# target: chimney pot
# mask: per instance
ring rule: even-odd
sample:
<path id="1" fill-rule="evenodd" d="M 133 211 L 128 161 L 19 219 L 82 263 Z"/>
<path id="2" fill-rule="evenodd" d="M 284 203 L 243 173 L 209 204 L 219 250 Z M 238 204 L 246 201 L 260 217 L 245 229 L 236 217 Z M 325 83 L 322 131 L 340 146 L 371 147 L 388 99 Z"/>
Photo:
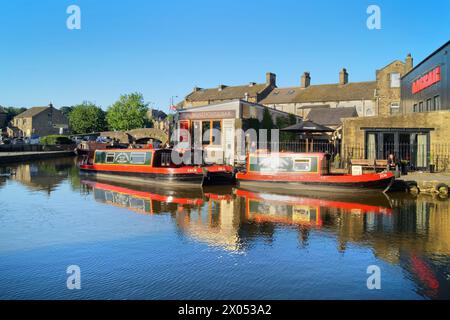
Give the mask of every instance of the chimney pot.
<path id="1" fill-rule="evenodd" d="M 405 60 L 405 64 L 406 72 L 407 72 L 413 69 L 413 59 L 411 54 L 409 52 Z"/>
<path id="2" fill-rule="evenodd" d="M 302 76 L 301 77 L 301 88 L 306 88 L 310 86 L 311 79 L 310 74 L 309 72 L 304 72 Z"/>
<path id="3" fill-rule="evenodd" d="M 348 73 L 346 69 L 347 68 L 344 68 L 340 71 L 339 76 L 339 83 L 340 85 L 344 85 L 348 83 Z"/>
<path id="4" fill-rule="evenodd" d="M 267 85 L 276 86 L 276 75 L 274 73 L 268 72 L 266 74 L 266 83 Z"/>

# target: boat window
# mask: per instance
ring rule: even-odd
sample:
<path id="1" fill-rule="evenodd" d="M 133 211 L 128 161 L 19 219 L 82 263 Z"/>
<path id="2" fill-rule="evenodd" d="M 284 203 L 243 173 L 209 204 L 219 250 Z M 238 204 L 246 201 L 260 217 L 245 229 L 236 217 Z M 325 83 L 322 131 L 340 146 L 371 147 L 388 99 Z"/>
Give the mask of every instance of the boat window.
<path id="1" fill-rule="evenodd" d="M 98 163 L 103 163 L 105 162 L 105 158 L 106 154 L 105 152 L 96 152 L 95 155 L 95 162 Z"/>
<path id="2" fill-rule="evenodd" d="M 131 155 L 131 163 L 134 164 L 145 164 L 146 158 L 146 153 L 140 153 L 132 152 Z"/>
<path id="3" fill-rule="evenodd" d="M 257 172 L 274 173 L 292 172 L 293 173 L 297 172 L 297 173 L 301 172 L 318 173 L 318 157 L 310 157 L 298 158 L 291 156 L 265 156 L 259 155 L 249 157 L 249 171 Z"/>
<path id="4" fill-rule="evenodd" d="M 161 154 L 161 166 L 166 167 L 172 166 L 171 165 L 171 153 L 165 152 Z"/>
<path id="5" fill-rule="evenodd" d="M 106 154 L 106 158 L 105 162 L 108 163 L 114 163 L 115 154 L 113 153 L 108 153 Z"/>
<path id="6" fill-rule="evenodd" d="M 146 212 L 146 208 L 145 201 L 142 199 L 135 198 L 130 196 L 129 203 L 130 208 L 141 211 L 142 212 Z"/>
<path id="7" fill-rule="evenodd" d="M 302 159 L 295 159 L 294 161 L 294 165 L 293 167 L 294 171 L 308 172 L 311 171 L 311 159 L 309 158 L 306 158 Z"/>

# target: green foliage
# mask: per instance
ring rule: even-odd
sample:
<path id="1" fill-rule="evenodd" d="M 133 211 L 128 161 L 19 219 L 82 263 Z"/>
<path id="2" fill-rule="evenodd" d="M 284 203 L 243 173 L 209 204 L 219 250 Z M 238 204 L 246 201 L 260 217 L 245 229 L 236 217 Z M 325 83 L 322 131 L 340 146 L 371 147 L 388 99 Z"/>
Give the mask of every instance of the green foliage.
<path id="1" fill-rule="evenodd" d="M 272 117 L 269 110 L 266 108 L 264 109 L 263 118 L 261 122 L 261 128 L 264 129 L 274 129 L 275 127 Z"/>
<path id="2" fill-rule="evenodd" d="M 296 117 L 290 113 L 289 117 L 278 117 L 276 122 L 276 126 L 278 129 L 282 129 L 290 126 L 295 124 L 296 122 Z M 280 142 L 290 141 L 295 140 L 295 133 L 291 132 L 284 132 L 280 131 L 279 136 Z"/>
<path id="3" fill-rule="evenodd" d="M 90 133 L 104 131 L 106 127 L 105 112 L 99 107 L 92 103 L 86 101 L 81 104 L 74 106 L 69 114 L 69 122 L 72 132 L 77 134 Z"/>
<path id="4" fill-rule="evenodd" d="M 135 129 L 144 127 L 146 123 L 146 114 L 148 110 L 147 106 L 144 102 L 143 95 L 140 93 L 133 93 L 129 94 L 121 95 L 118 101 L 113 104 L 107 111 L 107 122 L 110 129 L 119 131 Z"/>
<path id="5" fill-rule="evenodd" d="M 48 135 L 50 136 L 41 137 L 40 139 L 40 143 L 46 145 L 64 145 L 73 144 L 73 142 L 71 139 L 64 135 Z"/>
<path id="6" fill-rule="evenodd" d="M 69 117 L 70 114 L 74 108 L 72 105 L 72 107 L 70 106 L 64 106 L 60 108 L 61 113 L 67 117 Z"/>
<path id="7" fill-rule="evenodd" d="M 7 123 L 11 121 L 14 117 L 21 113 L 22 113 L 28 109 L 21 107 L 4 107 L 3 109 L 5 110 L 7 114 L 7 118 L 6 119 Z"/>
<path id="8" fill-rule="evenodd" d="M 169 115 L 168 113 L 166 120 L 170 123 L 172 123 L 174 119 L 174 114 L 170 113 Z"/>

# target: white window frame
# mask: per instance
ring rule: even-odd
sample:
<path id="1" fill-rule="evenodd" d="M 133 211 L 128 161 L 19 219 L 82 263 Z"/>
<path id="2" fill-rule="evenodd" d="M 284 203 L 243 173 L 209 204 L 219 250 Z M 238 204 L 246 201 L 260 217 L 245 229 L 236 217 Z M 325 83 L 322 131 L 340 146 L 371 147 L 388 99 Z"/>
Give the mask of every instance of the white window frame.
<path id="1" fill-rule="evenodd" d="M 390 73 L 390 88 L 400 88 L 401 86 L 401 76 L 399 72 L 392 72 L 394 73 Z M 394 78 L 394 74 L 396 77 L 398 78 Z"/>

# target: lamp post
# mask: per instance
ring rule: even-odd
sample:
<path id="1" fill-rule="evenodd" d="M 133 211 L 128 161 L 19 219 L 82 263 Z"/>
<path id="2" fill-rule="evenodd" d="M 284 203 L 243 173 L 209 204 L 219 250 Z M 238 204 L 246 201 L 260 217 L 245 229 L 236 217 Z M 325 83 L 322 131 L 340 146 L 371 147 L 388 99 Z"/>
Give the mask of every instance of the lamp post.
<path id="1" fill-rule="evenodd" d="M 174 108 L 174 99 L 179 97 L 177 96 L 172 96 L 171 99 L 170 104 L 171 102 L 170 109 L 173 110 Z"/>

